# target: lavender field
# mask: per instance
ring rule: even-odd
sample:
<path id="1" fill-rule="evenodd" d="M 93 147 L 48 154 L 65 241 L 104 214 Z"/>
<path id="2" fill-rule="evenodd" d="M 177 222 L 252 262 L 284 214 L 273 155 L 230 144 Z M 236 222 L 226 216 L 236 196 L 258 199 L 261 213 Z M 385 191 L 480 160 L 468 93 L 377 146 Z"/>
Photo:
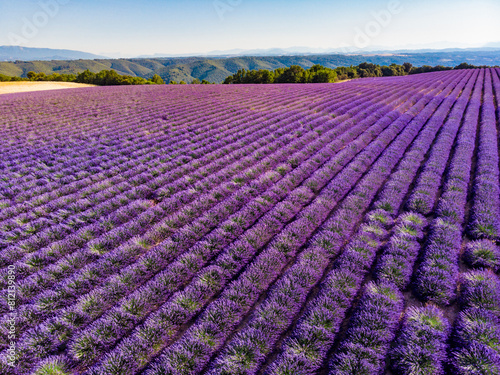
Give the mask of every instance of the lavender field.
<path id="1" fill-rule="evenodd" d="M 268 375 L 351 374 L 500 374 L 500 209 L 498 137 L 500 93 L 500 68 L 448 71 L 400 77 L 368 78 L 337 84 L 259 85 L 177 85 L 104 87 L 1 95 L 0 108 L 0 374 L 85 375 L 263 374 Z"/>

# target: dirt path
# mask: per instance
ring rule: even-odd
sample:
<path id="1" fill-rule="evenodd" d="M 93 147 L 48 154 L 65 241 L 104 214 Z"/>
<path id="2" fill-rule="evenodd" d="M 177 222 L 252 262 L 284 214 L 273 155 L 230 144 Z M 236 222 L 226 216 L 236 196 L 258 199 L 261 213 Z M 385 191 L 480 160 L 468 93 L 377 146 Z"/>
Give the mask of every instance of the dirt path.
<path id="1" fill-rule="evenodd" d="M 17 82 L 0 82 L 0 95 L 3 94 L 23 92 L 38 91 L 60 89 L 64 89 L 86 87 L 90 87 L 95 85 L 84 84 L 69 82 L 38 82 L 21 81 Z"/>

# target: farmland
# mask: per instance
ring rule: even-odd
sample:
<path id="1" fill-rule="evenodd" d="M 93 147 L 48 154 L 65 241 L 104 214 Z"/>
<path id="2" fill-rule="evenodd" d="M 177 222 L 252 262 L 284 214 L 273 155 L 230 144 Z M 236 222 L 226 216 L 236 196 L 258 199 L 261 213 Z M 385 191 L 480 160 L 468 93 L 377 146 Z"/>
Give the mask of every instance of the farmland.
<path id="1" fill-rule="evenodd" d="M 451 70 L 403 77 L 368 78 L 339 84 L 263 85 L 173 85 L 90 88 L 0 95 L 0 374 L 210 374 L 405 374 L 500 374 L 500 249 L 500 209 L 498 136 L 500 88 L 500 69 Z"/>
<path id="2" fill-rule="evenodd" d="M 41 91 L 59 89 L 61 89 L 87 87 L 92 85 L 81 84 L 70 82 L 2 82 L 0 85 L 0 94 L 5 94 L 21 92 Z"/>

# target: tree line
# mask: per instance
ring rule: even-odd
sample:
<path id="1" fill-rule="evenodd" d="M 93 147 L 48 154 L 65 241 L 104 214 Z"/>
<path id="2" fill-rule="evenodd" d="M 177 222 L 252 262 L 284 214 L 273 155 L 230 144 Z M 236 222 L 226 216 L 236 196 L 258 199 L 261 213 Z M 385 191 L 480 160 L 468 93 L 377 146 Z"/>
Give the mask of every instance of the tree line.
<path id="1" fill-rule="evenodd" d="M 330 83 L 338 81 L 359 78 L 376 77 L 399 76 L 422 73 L 458 69 L 465 69 L 486 68 L 486 66 L 475 66 L 467 63 L 463 63 L 455 67 L 435 66 L 429 66 L 415 67 L 410 63 L 405 63 L 401 65 L 393 64 L 386 66 L 379 65 L 365 62 L 357 66 L 329 68 L 319 65 L 313 65 L 310 69 L 305 69 L 300 66 L 296 65 L 286 68 L 278 68 L 273 71 L 267 70 L 249 70 L 241 69 L 236 73 L 228 77 L 224 80 L 224 84 L 260 84 L 283 83 Z"/>
<path id="2" fill-rule="evenodd" d="M 0 74 L 0 81 L 4 82 L 13 81 L 34 81 L 41 82 L 45 81 L 56 82 L 70 82 L 90 84 L 103 86 L 120 85 L 134 85 L 157 84 L 164 84 L 163 80 L 159 75 L 155 74 L 152 78 L 148 79 L 141 77 L 135 77 L 127 75 L 121 75 L 113 70 L 103 70 L 97 73 L 94 73 L 86 69 L 85 71 L 78 74 L 63 74 L 55 73 L 48 75 L 42 72 L 38 73 L 32 71 L 28 72 L 26 78 L 16 77 L 12 77 Z"/>
<path id="3" fill-rule="evenodd" d="M 283 83 L 328 83 L 357 78 L 376 77 L 397 76 L 455 69 L 464 69 L 487 68 L 487 66 L 475 66 L 467 63 L 463 63 L 455 67 L 433 66 L 414 67 L 411 63 L 405 63 L 401 65 L 394 64 L 383 66 L 366 62 L 356 66 L 329 68 L 317 64 L 307 69 L 297 65 L 273 70 L 249 70 L 241 69 L 224 80 L 223 84 L 260 84 Z M 26 78 L 6 76 L 0 73 L 0 82 L 13 81 L 41 81 L 72 82 L 90 84 L 102 86 L 121 85 L 165 84 L 164 80 L 157 74 L 148 79 L 141 77 L 135 77 L 127 75 L 121 75 L 113 70 L 103 70 L 97 73 L 86 70 L 78 74 L 65 74 L 53 73 L 47 76 L 44 72 L 37 73 L 32 71 L 28 72 Z M 205 80 L 195 79 L 190 84 L 213 84 Z M 184 81 L 176 82 L 172 80 L 169 84 L 188 84 Z"/>
<path id="4" fill-rule="evenodd" d="M 154 74 L 149 80 L 142 77 L 135 77 L 127 75 L 121 75 L 113 70 L 103 70 L 95 74 L 88 69 L 78 74 L 64 74 L 54 73 L 47 75 L 42 72 L 38 73 L 31 71 L 27 72 L 27 77 L 13 77 L 1 74 L 0 75 L 0 82 L 17 81 L 40 81 L 63 82 L 70 82 L 90 84 L 102 86 L 119 85 L 134 85 L 157 84 L 165 84 L 164 80 L 157 74 Z M 200 80 L 196 78 L 189 83 L 194 84 L 213 84 L 206 80 Z M 188 84 L 184 81 L 179 82 L 171 80 L 169 84 Z"/>

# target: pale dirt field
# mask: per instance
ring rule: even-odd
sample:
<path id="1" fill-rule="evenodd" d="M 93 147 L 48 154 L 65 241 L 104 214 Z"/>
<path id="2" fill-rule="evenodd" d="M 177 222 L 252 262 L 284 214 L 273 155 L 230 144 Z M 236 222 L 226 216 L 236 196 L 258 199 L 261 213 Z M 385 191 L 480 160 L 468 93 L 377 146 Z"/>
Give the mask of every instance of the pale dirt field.
<path id="1" fill-rule="evenodd" d="M 16 93 L 21 92 L 42 91 L 46 90 L 63 89 L 75 88 L 86 87 L 91 87 L 95 85 L 84 84 L 69 82 L 37 82 L 21 81 L 19 82 L 0 82 L 0 94 Z"/>

